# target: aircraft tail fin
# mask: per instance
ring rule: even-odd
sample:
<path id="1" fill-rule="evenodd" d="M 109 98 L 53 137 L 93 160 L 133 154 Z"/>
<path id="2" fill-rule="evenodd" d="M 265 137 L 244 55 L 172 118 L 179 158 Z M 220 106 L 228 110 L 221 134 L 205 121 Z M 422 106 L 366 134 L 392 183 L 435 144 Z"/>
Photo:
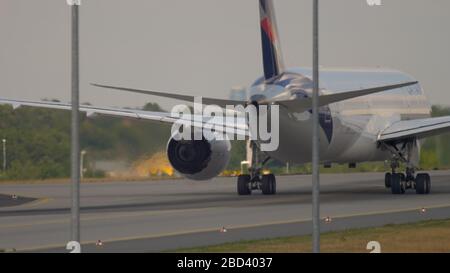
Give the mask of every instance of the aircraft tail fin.
<path id="1" fill-rule="evenodd" d="M 259 0 L 260 12 L 261 39 L 262 47 L 263 59 L 264 71 L 265 79 L 267 80 L 277 76 L 283 72 L 284 68 L 283 61 L 279 39 L 277 25 L 274 8 L 273 0 Z"/>

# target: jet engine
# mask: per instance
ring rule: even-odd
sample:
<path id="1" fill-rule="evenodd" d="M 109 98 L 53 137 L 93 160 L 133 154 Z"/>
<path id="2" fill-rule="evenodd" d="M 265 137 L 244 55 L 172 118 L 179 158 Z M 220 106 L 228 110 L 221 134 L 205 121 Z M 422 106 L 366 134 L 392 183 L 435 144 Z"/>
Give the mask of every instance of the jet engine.
<path id="1" fill-rule="evenodd" d="M 194 180 L 207 180 L 215 177 L 221 173 L 228 165 L 230 157 L 231 144 L 229 140 L 208 140 L 204 138 L 201 140 L 177 140 L 173 136 L 169 141 L 167 147 L 167 153 L 169 161 L 173 168 L 186 178 Z"/>

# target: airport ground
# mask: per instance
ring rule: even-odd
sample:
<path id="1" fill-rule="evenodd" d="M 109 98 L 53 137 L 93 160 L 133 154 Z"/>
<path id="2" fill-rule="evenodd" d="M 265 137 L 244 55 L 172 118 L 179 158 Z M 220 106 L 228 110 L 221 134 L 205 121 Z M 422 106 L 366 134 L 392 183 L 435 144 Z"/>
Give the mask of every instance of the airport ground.
<path id="1" fill-rule="evenodd" d="M 450 220 L 432 220 L 409 224 L 389 225 L 381 227 L 355 229 L 340 231 L 329 232 L 321 235 L 321 252 L 326 253 L 367 253 L 373 251 L 373 246 L 370 246 L 369 242 L 378 242 L 380 247 L 379 250 L 382 253 L 450 253 Z M 229 243 L 213 246 L 185 249 L 178 250 L 177 252 L 184 253 L 307 253 L 311 252 L 312 240 L 311 235 L 306 235 L 302 236 L 286 237 L 271 239 L 267 239 Z"/>
<path id="2" fill-rule="evenodd" d="M 308 235 L 311 231 L 311 177 L 307 175 L 278 177 L 278 195 L 266 196 L 256 192 L 250 196 L 237 196 L 235 178 L 218 178 L 205 182 L 197 182 L 185 180 L 95 182 L 82 184 L 81 195 L 81 227 L 83 252 L 162 252 L 244 241 Z M 403 195 L 393 195 L 384 186 L 384 173 L 326 174 L 321 176 L 321 215 L 332 220 L 322 224 L 322 232 L 339 231 L 372 227 L 380 227 L 391 224 L 402 224 L 450 218 L 450 171 L 436 171 L 431 173 L 433 182 L 431 195 L 418 195 L 412 190 Z M 14 184 L 0 185 L 0 249 L 7 251 L 64 252 L 70 231 L 70 185 L 62 183 Z"/>

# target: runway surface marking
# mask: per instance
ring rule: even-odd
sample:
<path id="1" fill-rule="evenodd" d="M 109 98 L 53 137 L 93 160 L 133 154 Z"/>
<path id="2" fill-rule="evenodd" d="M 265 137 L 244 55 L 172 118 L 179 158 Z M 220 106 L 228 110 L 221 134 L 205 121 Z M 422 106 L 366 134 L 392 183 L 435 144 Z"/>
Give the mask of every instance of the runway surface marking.
<path id="1" fill-rule="evenodd" d="M 94 221 L 114 219 L 133 218 L 131 217 L 147 216 L 167 214 L 189 212 L 193 212 L 204 211 L 212 209 L 216 209 L 227 208 L 225 207 L 210 207 L 208 208 L 184 209 L 151 211 L 131 213 L 114 214 L 113 212 L 110 213 L 115 215 L 99 216 L 85 216 L 81 215 L 81 221 L 85 222 L 90 221 Z M 70 223 L 69 219 L 63 219 L 59 220 L 35 221 L 32 222 L 17 224 L 0 224 L 0 229 L 28 227 L 30 226 L 54 224 L 59 224 Z M 343 218 L 374 215 L 391 213 L 406 212 L 423 209 L 419 207 L 415 209 L 387 210 L 377 210 L 364 213 L 358 213 L 333 216 L 333 218 Z M 254 225 L 248 225 L 238 226 L 234 228 L 239 228 L 277 224 L 282 224 L 296 222 L 310 221 L 312 218 L 306 218 L 304 219 L 300 219 L 262 223 Z M 446 204 L 442 204 L 425 207 L 430 209 L 450 207 L 450 203 Z M 34 202 L 42 201 L 42 203 L 48 202 L 48 200 L 37 200 Z M 157 235 L 154 237 L 163 237 L 168 235 L 164 234 L 162 235 Z M 171 235 L 184 234 L 186 233 L 169 233 Z M 200 231 L 211 231 L 211 229 L 203 229 Z M 194 233 L 199 231 L 195 230 Z M 37 202 L 35 205 L 39 205 Z"/>
<path id="2" fill-rule="evenodd" d="M 207 228 L 205 229 L 198 229 L 182 232 L 173 232 L 139 236 L 133 236 L 109 239 L 102 240 L 103 243 L 112 243 L 116 242 L 137 240 L 161 238 L 166 237 L 184 235 L 219 231 L 219 228 Z M 311 222 L 311 218 L 307 218 L 303 219 L 295 219 L 283 221 L 276 221 L 257 224 L 247 225 L 241 225 L 231 226 L 225 227 L 229 230 L 245 229 L 268 226 L 276 225 L 291 224 Z M 332 219 L 336 220 L 346 218 L 350 218 L 364 216 L 368 216 L 388 214 L 407 212 L 415 212 L 415 210 L 419 214 L 423 208 L 416 208 L 414 209 L 390 210 L 375 211 L 367 213 L 359 213 L 344 215 L 333 216 Z M 47 245 L 40 247 L 35 247 L 15 249 L 15 251 L 22 252 L 50 249 L 61 247 L 65 247 L 60 244 L 54 244 L 52 245 Z M 446 208 L 450 208 L 450 204 L 443 204 L 434 206 L 426 207 L 427 210 L 434 209 Z M 98 241 L 83 241 L 81 245 L 87 245 L 96 244 Z M 92 220 L 97 220 L 95 219 L 89 219 Z"/>
<path id="3" fill-rule="evenodd" d="M 132 217 L 147 216 L 166 214 L 187 212 L 203 211 L 211 208 L 198 208 L 196 209 L 184 209 L 170 210 L 150 211 L 146 212 L 126 213 L 104 216 L 85 216 L 81 215 L 81 221 L 85 222 L 88 221 L 93 221 L 115 219 L 120 219 Z M 0 229 L 11 228 L 16 228 L 34 226 L 39 225 L 56 224 L 60 224 L 69 223 L 69 219 L 63 219 L 59 220 L 37 221 L 27 223 L 15 224 L 0 224 Z M 112 211 L 111 214 L 115 214 Z"/>
<path id="4" fill-rule="evenodd" d="M 194 182 L 185 180 L 141 182 L 137 183 L 129 182 L 91 183 L 82 185 L 82 196 L 81 221 L 83 245 L 86 251 L 102 251 L 93 244 L 99 239 L 109 243 L 102 248 L 106 251 L 163 251 L 167 249 L 186 248 L 194 246 L 236 241 L 248 238 L 256 239 L 275 236 L 280 237 L 301 234 L 309 234 L 311 202 L 310 176 L 279 176 L 279 195 L 265 196 L 257 192 L 249 197 L 238 196 L 235 192 L 235 178 L 217 178 L 207 182 Z M 433 192 L 429 195 L 418 195 L 412 190 L 401 196 L 393 195 L 384 186 L 383 174 L 378 173 L 322 175 L 321 214 L 323 219 L 328 216 L 335 220 L 332 224 L 323 224 L 324 231 L 365 226 L 377 226 L 412 221 L 421 221 L 426 218 L 435 219 L 450 218 L 450 171 L 433 172 Z M 0 186 L 0 190 L 9 202 L 11 195 L 32 196 L 41 200 L 24 205 L 0 209 L 0 248 L 27 251 L 55 248 L 50 251 L 66 252 L 63 247 L 69 238 L 70 200 L 70 185 L 17 185 Z M 232 232 L 219 233 L 223 226 Z M 429 213 L 420 214 L 422 207 L 428 209 Z"/>
<path id="5" fill-rule="evenodd" d="M 25 204 L 16 206 L 14 207 L 21 208 L 27 208 L 36 207 L 50 202 L 51 200 L 52 202 L 52 198 L 40 198 L 38 199 Z"/>

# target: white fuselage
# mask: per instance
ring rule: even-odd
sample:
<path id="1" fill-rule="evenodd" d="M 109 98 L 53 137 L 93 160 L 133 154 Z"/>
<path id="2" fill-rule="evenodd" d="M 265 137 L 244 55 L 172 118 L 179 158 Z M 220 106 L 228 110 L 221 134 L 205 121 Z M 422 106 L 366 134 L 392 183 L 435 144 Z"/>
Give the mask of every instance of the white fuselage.
<path id="1" fill-rule="evenodd" d="M 379 134 L 389 126 L 397 121 L 424 118 L 430 117 L 430 105 L 420 85 L 416 84 L 411 86 L 339 102 L 321 108 L 320 115 L 321 128 L 320 133 L 320 158 L 323 163 L 352 163 L 370 161 L 378 161 L 388 159 L 392 154 L 379 148 L 377 141 Z M 310 111 L 297 113 L 292 109 L 280 108 L 280 136 L 279 148 L 275 151 L 269 153 L 272 157 L 284 162 L 297 163 L 305 163 L 310 162 L 312 141 Z M 415 80 L 411 77 L 398 71 L 377 69 L 371 70 L 330 69 L 320 71 L 320 84 L 321 94 L 328 94 L 387 85 L 402 82 L 410 82 Z M 279 84 L 295 93 L 311 96 L 311 69 L 295 68 L 285 72 L 286 75 L 270 84 Z M 254 86 L 262 83 L 259 79 Z"/>

